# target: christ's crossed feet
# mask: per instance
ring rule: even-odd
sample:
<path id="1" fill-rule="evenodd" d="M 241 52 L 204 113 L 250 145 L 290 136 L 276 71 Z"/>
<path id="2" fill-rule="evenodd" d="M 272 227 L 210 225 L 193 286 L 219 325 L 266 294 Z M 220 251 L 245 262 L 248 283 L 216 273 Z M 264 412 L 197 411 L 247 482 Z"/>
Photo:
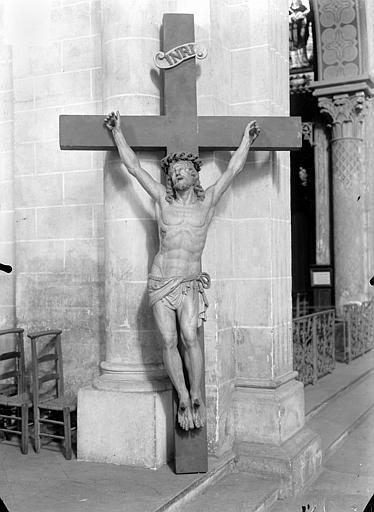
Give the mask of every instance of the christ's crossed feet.
<path id="1" fill-rule="evenodd" d="M 194 428 L 194 424 L 192 414 L 190 401 L 188 400 L 181 400 L 179 404 L 178 413 L 178 422 L 181 428 L 186 431 Z"/>
<path id="2" fill-rule="evenodd" d="M 195 428 L 200 428 L 205 425 L 206 417 L 206 411 L 205 406 L 203 402 L 200 398 L 196 397 L 191 400 L 181 400 L 179 404 L 178 413 L 178 422 L 180 426 L 183 430 L 191 430 Z"/>
<path id="3" fill-rule="evenodd" d="M 206 411 L 205 406 L 203 402 L 200 398 L 196 397 L 192 399 L 192 416 L 195 427 L 196 428 L 200 428 L 204 426 L 205 425 L 206 417 Z"/>

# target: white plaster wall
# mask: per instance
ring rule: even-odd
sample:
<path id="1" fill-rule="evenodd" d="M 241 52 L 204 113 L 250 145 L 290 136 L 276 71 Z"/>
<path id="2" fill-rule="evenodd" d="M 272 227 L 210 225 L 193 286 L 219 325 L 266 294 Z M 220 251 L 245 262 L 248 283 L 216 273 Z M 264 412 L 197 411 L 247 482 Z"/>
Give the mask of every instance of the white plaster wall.
<path id="1" fill-rule="evenodd" d="M 0 262 L 15 267 L 14 219 L 14 176 L 13 172 L 14 164 L 13 140 L 14 136 L 14 100 L 13 77 L 13 58 L 12 49 L 5 37 L 5 0 L 0 0 L 0 7 Z M 10 274 L 0 273 L 0 329 L 14 327 L 15 317 L 15 272 Z"/>

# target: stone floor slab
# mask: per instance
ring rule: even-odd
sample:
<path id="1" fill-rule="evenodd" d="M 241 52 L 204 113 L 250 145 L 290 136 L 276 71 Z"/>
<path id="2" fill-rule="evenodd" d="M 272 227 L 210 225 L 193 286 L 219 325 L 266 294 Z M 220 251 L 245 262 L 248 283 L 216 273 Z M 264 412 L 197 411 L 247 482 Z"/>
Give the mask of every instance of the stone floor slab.
<path id="1" fill-rule="evenodd" d="M 219 511 L 232 512 L 244 511 L 253 512 L 257 510 L 267 501 L 274 501 L 277 497 L 277 492 L 279 485 L 278 481 L 274 479 L 261 479 L 253 475 L 242 473 L 234 473 L 227 476 L 220 481 L 215 485 L 190 502 L 187 506 L 183 508 L 183 512 L 195 512 L 199 511 L 210 512 L 215 512 Z"/>

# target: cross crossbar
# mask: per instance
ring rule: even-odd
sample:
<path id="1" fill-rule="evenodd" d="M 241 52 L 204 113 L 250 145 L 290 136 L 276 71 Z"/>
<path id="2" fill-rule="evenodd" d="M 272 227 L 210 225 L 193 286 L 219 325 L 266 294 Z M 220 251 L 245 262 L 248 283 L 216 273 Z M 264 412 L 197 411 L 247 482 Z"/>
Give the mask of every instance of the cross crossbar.
<path id="1" fill-rule="evenodd" d="M 235 150 L 240 143 L 245 127 L 251 120 L 256 120 L 261 128 L 261 136 L 256 139 L 250 150 L 267 150 L 286 151 L 300 149 L 302 141 L 301 119 L 297 117 L 283 117 L 259 116 L 255 117 L 207 116 L 198 116 L 197 121 L 198 147 L 204 150 Z M 135 150 L 155 150 L 164 149 L 168 152 L 173 150 L 171 142 L 174 133 L 181 129 L 185 129 L 185 120 L 171 119 L 166 116 L 126 116 L 123 121 L 123 130 L 129 145 Z M 112 137 L 103 124 L 103 116 L 97 115 L 60 115 L 60 148 L 66 150 L 98 150 L 103 151 L 117 149 Z"/>

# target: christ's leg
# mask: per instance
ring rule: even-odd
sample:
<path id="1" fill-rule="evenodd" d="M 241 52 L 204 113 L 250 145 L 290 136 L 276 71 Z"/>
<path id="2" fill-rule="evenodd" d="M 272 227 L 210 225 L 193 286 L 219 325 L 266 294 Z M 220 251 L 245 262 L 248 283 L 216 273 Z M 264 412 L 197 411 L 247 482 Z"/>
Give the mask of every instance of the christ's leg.
<path id="1" fill-rule="evenodd" d="M 182 429 L 187 430 L 195 428 L 192 416 L 190 396 L 186 386 L 184 377 L 181 357 L 178 348 L 178 340 L 176 326 L 176 317 L 175 312 L 162 304 L 162 302 L 157 302 L 153 307 L 153 311 L 156 323 L 162 337 L 163 343 L 163 359 L 166 370 L 177 392 L 179 401 L 178 406 L 178 421 Z"/>
<path id="2" fill-rule="evenodd" d="M 203 358 L 200 345 L 197 338 L 198 312 L 198 291 L 195 289 L 189 292 L 185 297 L 181 308 L 177 311 L 182 341 L 185 348 L 185 360 L 190 382 L 190 394 L 193 420 L 196 428 L 204 426 L 206 419 L 206 414 L 205 405 L 203 401 L 201 389 L 202 383 L 204 377 L 203 372 Z"/>

